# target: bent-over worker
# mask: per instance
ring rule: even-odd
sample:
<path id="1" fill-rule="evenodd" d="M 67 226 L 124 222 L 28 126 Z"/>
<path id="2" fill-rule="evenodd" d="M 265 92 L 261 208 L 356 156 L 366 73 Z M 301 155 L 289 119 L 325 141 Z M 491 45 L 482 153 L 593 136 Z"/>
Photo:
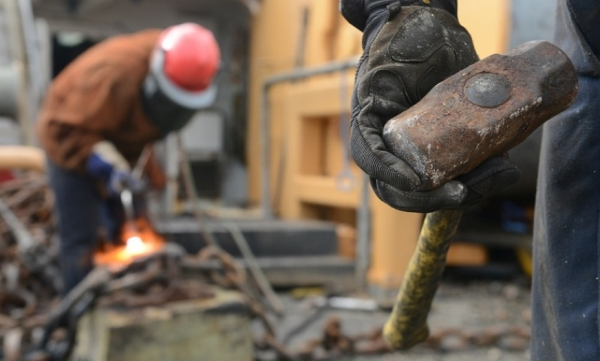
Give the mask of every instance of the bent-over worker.
<path id="1" fill-rule="evenodd" d="M 146 146 L 172 132 L 181 129 L 197 110 L 211 106 L 216 96 L 216 87 L 213 82 L 220 60 L 220 51 L 213 34 L 197 24 L 187 23 L 170 27 L 164 30 L 146 30 L 131 34 L 115 36 L 93 46 L 67 66 L 53 81 L 46 95 L 40 114 L 37 131 L 40 142 L 47 154 L 50 183 L 56 197 L 56 209 L 59 221 L 60 253 L 65 294 L 74 287 L 93 268 L 93 254 L 101 225 L 107 225 L 109 239 L 116 237 L 122 221 L 122 210 L 118 196 L 125 186 L 134 191 L 142 189 L 141 181 L 132 176 L 132 169 Z M 154 161 L 150 160 L 144 168 L 151 187 L 160 189 L 165 182 L 163 173 Z"/>

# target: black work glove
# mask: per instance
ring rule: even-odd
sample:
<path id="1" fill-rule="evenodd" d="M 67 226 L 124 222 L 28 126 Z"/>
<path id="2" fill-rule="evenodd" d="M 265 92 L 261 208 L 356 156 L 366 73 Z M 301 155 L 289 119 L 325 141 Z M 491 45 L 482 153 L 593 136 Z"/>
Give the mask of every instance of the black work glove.
<path id="1" fill-rule="evenodd" d="M 352 104 L 351 135 L 351 153 L 358 166 L 371 176 L 371 184 L 378 197 L 387 204 L 399 210 L 415 212 L 430 212 L 441 209 L 453 209 L 472 205 L 487 195 L 516 182 L 521 172 L 504 157 L 492 157 L 474 170 L 447 183 L 436 189 L 426 189 L 410 165 L 387 151 L 382 139 L 382 130 L 386 122 L 418 102 L 436 84 L 478 60 L 470 35 L 450 12 L 424 5 L 402 6 L 400 1 L 371 0 L 368 15 L 364 24 L 363 41 L 364 52 L 357 71 Z M 344 3 L 357 5 L 360 1 L 342 0 L 341 7 L 342 13 L 352 24 L 357 18 L 344 14 Z M 387 6 L 372 6 L 386 2 Z M 351 9 L 346 6 L 346 12 Z"/>

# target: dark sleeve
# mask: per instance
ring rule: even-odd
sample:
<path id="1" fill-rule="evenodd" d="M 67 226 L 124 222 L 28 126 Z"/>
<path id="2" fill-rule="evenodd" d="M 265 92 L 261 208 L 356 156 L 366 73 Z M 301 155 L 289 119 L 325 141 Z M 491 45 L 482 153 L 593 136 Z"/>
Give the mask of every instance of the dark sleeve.
<path id="1" fill-rule="evenodd" d="M 567 0 L 567 4 L 573 18 L 583 36 L 598 59 L 600 59 L 600 32 L 598 28 L 598 25 L 600 21 L 600 2 L 588 0 Z"/>
<path id="2" fill-rule="evenodd" d="M 375 11 L 397 2 L 404 6 L 415 5 L 430 6 L 446 10 L 456 17 L 457 13 L 457 0 L 432 0 L 427 3 L 422 0 L 340 0 L 339 7 L 341 13 L 347 21 L 361 31 L 364 31 L 369 14 Z"/>

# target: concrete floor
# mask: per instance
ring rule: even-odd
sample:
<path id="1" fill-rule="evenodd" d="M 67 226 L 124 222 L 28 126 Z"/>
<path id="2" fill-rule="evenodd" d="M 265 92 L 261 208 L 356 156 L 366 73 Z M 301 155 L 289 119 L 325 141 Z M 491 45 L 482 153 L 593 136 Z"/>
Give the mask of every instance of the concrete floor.
<path id="1" fill-rule="evenodd" d="M 511 326 L 518 325 L 528 329 L 530 317 L 530 292 L 528 286 L 522 282 L 475 281 L 461 284 L 448 282 L 443 283 L 436 296 L 428 322 L 432 331 L 454 327 L 472 331 L 478 331 L 497 326 Z M 480 347 L 470 347 L 462 351 L 444 351 L 424 346 L 418 346 L 407 352 L 370 356 L 352 356 L 337 358 L 342 360 L 363 361 L 373 361 L 377 360 L 390 361 L 519 361 L 529 359 L 527 347 L 519 351 L 508 351 L 500 346 Z M 336 315 L 341 319 L 343 334 L 350 336 L 366 332 L 384 324 L 388 315 L 387 311 L 366 312 L 326 309 L 320 311 L 309 326 L 290 340 L 287 345 L 294 350 L 304 345 L 306 341 L 318 338 L 322 331 L 324 323 L 329 317 Z M 276 321 L 278 338 L 283 338 L 306 319 L 315 315 L 314 298 L 295 299 L 288 294 L 282 294 L 286 307 L 286 315 L 281 319 Z"/>

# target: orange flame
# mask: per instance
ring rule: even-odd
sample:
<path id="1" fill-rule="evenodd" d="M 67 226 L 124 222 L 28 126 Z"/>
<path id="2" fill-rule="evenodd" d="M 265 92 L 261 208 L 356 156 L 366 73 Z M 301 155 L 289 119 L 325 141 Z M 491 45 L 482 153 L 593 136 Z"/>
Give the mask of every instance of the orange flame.
<path id="1" fill-rule="evenodd" d="M 96 265 L 101 265 L 111 267 L 118 267 L 127 265 L 137 258 L 154 253 L 162 249 L 165 243 L 164 239 L 158 234 L 154 230 L 146 219 L 137 219 L 133 228 L 131 225 L 124 225 L 122 232 L 122 237 L 125 241 L 123 245 L 113 246 L 107 246 L 105 250 L 98 252 L 94 255 L 94 260 Z"/>

